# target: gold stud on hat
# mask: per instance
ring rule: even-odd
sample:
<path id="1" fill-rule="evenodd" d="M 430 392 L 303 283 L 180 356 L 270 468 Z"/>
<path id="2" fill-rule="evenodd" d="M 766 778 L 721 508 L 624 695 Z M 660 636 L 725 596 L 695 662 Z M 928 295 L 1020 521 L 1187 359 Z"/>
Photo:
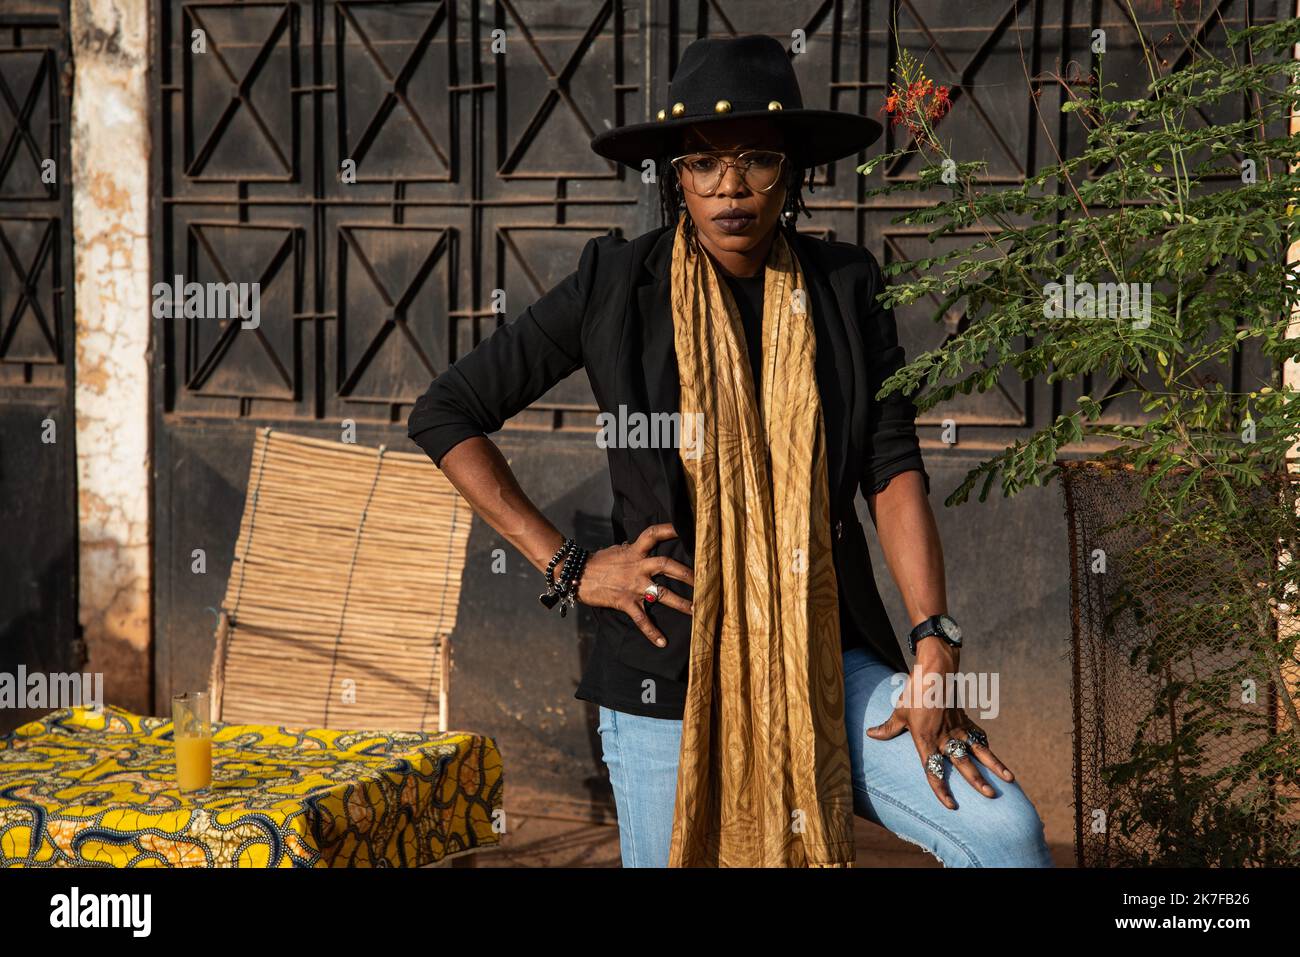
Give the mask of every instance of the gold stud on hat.
<path id="1" fill-rule="evenodd" d="M 673 104 L 671 110 L 672 116 L 680 116 L 684 114 L 685 110 L 685 105 L 681 101 Z"/>
<path id="2" fill-rule="evenodd" d="M 731 104 L 729 100 L 721 99 L 715 105 L 715 113 L 725 113 L 731 111 Z"/>
<path id="3" fill-rule="evenodd" d="M 660 109 L 657 113 L 657 120 L 661 121 L 665 120 L 666 112 L 664 109 Z"/>
<path id="4" fill-rule="evenodd" d="M 783 108 L 781 102 L 776 100 L 774 100 L 769 102 L 768 107 L 769 111 L 777 110 L 781 110 Z"/>

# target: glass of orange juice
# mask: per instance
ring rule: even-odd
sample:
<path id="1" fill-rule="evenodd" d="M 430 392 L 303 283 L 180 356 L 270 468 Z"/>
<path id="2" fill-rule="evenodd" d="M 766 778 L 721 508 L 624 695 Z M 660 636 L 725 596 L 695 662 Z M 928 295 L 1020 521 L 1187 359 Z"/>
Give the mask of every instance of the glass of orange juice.
<path id="1" fill-rule="evenodd" d="M 212 736 L 209 695 L 205 690 L 173 695 L 172 701 L 175 753 L 178 786 L 181 792 L 200 792 L 210 788 L 212 777 Z"/>

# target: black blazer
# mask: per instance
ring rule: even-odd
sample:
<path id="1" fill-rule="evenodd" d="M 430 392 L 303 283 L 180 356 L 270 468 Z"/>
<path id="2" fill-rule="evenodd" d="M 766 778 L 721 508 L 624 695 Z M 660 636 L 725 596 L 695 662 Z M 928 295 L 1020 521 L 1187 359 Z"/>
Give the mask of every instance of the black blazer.
<path id="1" fill-rule="evenodd" d="M 679 387 L 669 295 L 673 227 L 661 227 L 630 240 L 610 235 L 588 241 L 576 270 L 436 378 L 409 415 L 408 433 L 438 465 L 448 449 L 466 438 L 493 432 L 564 378 L 584 366 L 601 412 L 677 412 Z M 904 470 L 924 470 L 914 424 L 916 409 L 907 397 L 874 398 L 883 380 L 905 362 L 892 313 L 875 303 L 884 281 L 874 257 L 860 246 L 787 232 L 806 279 L 817 341 L 816 372 L 826 431 L 833 549 L 842 613 L 884 661 L 902 672 L 908 668 L 875 584 L 865 537 L 853 503 L 858 489 L 871 494 Z M 620 710 L 679 718 L 689 651 L 690 617 L 660 605 L 647 610 L 669 642 L 663 650 L 648 642 L 623 611 L 593 607 L 598 637 L 578 695 Z M 609 448 L 608 458 L 614 501 L 611 517 L 615 541 L 633 541 L 647 525 L 670 521 L 680 537 L 661 543 L 656 552 L 693 566 L 694 524 L 684 472 L 677 448 Z M 649 706 L 609 690 L 612 684 L 636 683 L 647 674 L 672 685 Z M 659 576 L 659 583 L 689 598 L 690 587 Z"/>

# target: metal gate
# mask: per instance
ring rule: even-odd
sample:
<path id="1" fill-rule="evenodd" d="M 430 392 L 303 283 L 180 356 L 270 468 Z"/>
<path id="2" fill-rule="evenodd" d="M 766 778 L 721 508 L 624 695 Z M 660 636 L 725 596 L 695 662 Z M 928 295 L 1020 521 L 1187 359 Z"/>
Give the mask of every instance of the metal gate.
<path id="1" fill-rule="evenodd" d="M 70 64 L 66 0 L 8 0 L 0 4 L 0 530 L 0 672 L 13 674 L 20 663 L 30 671 L 79 671 L 85 656 L 77 632 L 77 510 L 73 384 L 71 213 L 69 181 Z M 0 734 L 33 715 L 0 709 Z"/>
<path id="2" fill-rule="evenodd" d="M 1013 183 L 1053 157 L 1034 104 L 1069 151 L 1082 145 L 1058 118 L 1059 92 L 1049 72 L 1090 65 L 1090 31 L 1105 27 L 1113 63 L 1133 54 L 1133 35 L 1120 3 L 1059 0 L 805 0 L 411 0 L 253 0 L 242 2 L 156 0 L 154 278 L 261 282 L 261 323 L 255 330 L 200 319 L 162 321 L 156 329 L 157 694 L 202 683 L 211 653 L 213 625 L 236 533 L 254 426 L 265 424 L 336 438 L 345 419 L 356 422 L 358 442 L 406 447 L 405 415 L 429 379 L 573 269 L 584 241 L 614 228 L 631 237 L 658 224 L 654 189 L 589 152 L 589 137 L 612 125 L 647 118 L 665 104 L 668 77 L 684 46 L 699 35 L 759 32 L 803 42 L 795 63 L 807 104 L 877 114 L 888 86 L 895 39 L 924 56 L 934 81 L 953 85 L 955 107 L 943 131 L 988 160 L 996 180 Z M 592 635 L 590 620 L 539 614 L 535 571 L 478 522 L 470 546 L 451 684 L 451 724 L 496 735 L 509 769 L 510 804 L 586 818 L 611 816 L 593 708 L 571 697 Z M 1000 738 L 1060 841 L 1069 835 L 1068 593 L 1065 532 L 1055 491 L 940 515 L 955 611 L 974 640 L 970 665 L 1024 676 Z M 593 541 L 608 535 L 610 496 L 588 383 L 580 372 L 552 390 L 497 437 L 530 496 L 560 526 Z M 940 445 L 935 415 L 922 430 L 939 501 L 981 454 L 1037 427 L 1075 400 L 1058 388 L 1008 379 L 989 394 L 963 397 L 943 414 L 960 422 L 960 444 Z M 883 261 L 920 254 L 925 234 L 889 223 L 903 207 L 865 198 L 867 182 L 847 159 L 820 173 L 802 230 L 866 245 Z M 1202 3 L 1200 41 L 1221 42 L 1223 25 L 1277 17 L 1278 2 Z M 900 335 L 910 355 L 933 347 L 963 321 L 954 313 L 946 327 L 900 311 Z M 1171 29 L 1166 3 L 1136 2 L 1156 37 Z M 903 620 L 886 575 L 880 582 L 896 624 Z M 206 574 L 192 573 L 194 549 L 208 555 Z M 1136 92 L 1140 73 L 1108 73 Z M 508 555 L 504 576 L 492 566 L 498 547 Z M 1165 43 L 1171 61 L 1186 54 L 1180 41 Z M 883 175 L 915 175 L 906 163 Z"/>

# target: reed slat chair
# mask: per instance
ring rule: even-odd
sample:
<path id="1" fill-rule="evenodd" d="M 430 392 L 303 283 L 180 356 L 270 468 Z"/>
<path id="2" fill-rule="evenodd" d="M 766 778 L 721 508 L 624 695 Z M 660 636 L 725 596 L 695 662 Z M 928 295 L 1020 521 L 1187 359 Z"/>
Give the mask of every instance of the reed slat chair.
<path id="1" fill-rule="evenodd" d="M 449 636 L 455 627 L 472 514 L 467 502 L 426 456 L 300 436 L 267 428 L 256 434 L 242 519 L 218 626 L 211 675 L 212 716 L 226 722 L 357 729 L 448 731 Z M 472 866 L 473 854 L 452 859 L 453 866 Z"/>

